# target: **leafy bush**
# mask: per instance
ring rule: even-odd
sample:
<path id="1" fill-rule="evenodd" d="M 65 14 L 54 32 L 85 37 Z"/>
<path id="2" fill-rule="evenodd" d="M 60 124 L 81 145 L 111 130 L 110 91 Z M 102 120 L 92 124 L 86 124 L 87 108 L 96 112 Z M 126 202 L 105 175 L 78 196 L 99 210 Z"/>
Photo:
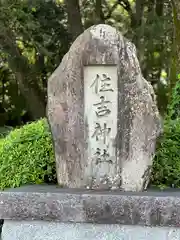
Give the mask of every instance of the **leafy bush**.
<path id="1" fill-rule="evenodd" d="M 164 127 L 164 132 L 157 146 L 157 149 L 153 165 L 152 180 L 152 184 L 157 186 L 164 187 L 180 187 L 180 81 L 178 81 L 172 95 L 172 100 L 168 108 L 168 114 L 165 120 Z"/>
<path id="2" fill-rule="evenodd" d="M 45 182 L 56 182 L 56 174 L 54 156 L 51 135 L 46 119 L 43 119 L 36 122 L 31 123 L 24 126 L 19 129 L 16 129 L 10 132 L 4 139 L 0 139 L 0 190 L 9 187 L 17 187 L 21 185 L 26 184 L 34 183 L 39 184 Z"/>
<path id="3" fill-rule="evenodd" d="M 158 186 L 162 187 L 163 186 L 170 187 L 174 186 L 176 187 L 180 187 L 180 119 L 172 120 L 170 119 L 165 122 L 164 127 L 164 133 L 157 147 L 157 150 L 153 165 L 152 184 Z"/>
<path id="4" fill-rule="evenodd" d="M 172 95 L 172 99 L 171 103 L 168 108 L 168 117 L 171 119 L 175 119 L 180 118 L 180 80 L 179 80 L 176 85 Z"/>

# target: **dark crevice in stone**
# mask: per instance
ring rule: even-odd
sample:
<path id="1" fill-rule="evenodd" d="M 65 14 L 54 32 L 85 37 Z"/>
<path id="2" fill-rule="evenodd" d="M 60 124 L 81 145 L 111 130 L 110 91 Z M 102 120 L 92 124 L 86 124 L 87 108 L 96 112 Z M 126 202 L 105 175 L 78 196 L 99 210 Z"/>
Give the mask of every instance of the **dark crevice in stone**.
<path id="1" fill-rule="evenodd" d="M 0 219 L 0 240 L 2 240 L 1 234 L 2 232 L 2 228 L 4 223 L 4 219 Z"/>

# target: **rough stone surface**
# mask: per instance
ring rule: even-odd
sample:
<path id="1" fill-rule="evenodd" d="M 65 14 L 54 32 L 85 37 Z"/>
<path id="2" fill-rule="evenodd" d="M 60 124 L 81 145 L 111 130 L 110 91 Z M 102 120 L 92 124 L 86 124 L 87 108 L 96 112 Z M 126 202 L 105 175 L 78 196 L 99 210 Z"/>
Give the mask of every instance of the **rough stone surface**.
<path id="1" fill-rule="evenodd" d="M 98 25 L 90 28 L 80 35 L 72 45 L 69 51 L 64 57 L 60 65 L 51 76 L 48 82 L 48 117 L 52 132 L 54 143 L 57 167 L 57 174 L 59 184 L 72 188 L 80 188 L 89 187 L 94 189 L 103 188 L 115 189 L 119 188 L 129 191 L 139 191 L 145 188 L 149 179 L 150 169 L 155 148 L 156 139 L 160 132 L 160 123 L 159 114 L 156 106 L 154 93 L 152 88 L 142 76 L 138 60 L 136 56 L 136 51 L 135 46 L 121 35 L 116 29 L 106 25 Z M 88 123 L 84 116 L 84 66 L 117 66 L 118 89 L 117 132 L 114 142 L 116 149 L 116 164 L 111 168 L 114 170 L 108 173 L 103 168 L 95 165 L 89 167 L 89 162 L 87 150 L 88 146 L 87 138 L 88 134 Z"/>
<path id="2" fill-rule="evenodd" d="M 54 186 L 32 186 L 25 188 L 15 189 L 15 191 L 5 192 L 0 192 L 0 219 L 11 220 L 50 220 L 63 222 L 84 223 L 111 224 L 137 225 L 146 226 L 169 226 L 180 227 L 180 192 L 144 192 L 138 193 L 128 192 L 124 193 L 116 191 L 103 191 L 91 190 L 61 189 Z"/>
<path id="3" fill-rule="evenodd" d="M 143 227 L 135 226 L 113 225 L 101 224 L 103 225 L 87 224 L 67 224 L 51 222 L 39 221 L 24 221 L 20 222 L 14 221 L 5 221 L 3 228 L 2 236 L 2 240 L 64 240 L 162 240 L 180 240 L 180 229 L 176 228 Z"/>

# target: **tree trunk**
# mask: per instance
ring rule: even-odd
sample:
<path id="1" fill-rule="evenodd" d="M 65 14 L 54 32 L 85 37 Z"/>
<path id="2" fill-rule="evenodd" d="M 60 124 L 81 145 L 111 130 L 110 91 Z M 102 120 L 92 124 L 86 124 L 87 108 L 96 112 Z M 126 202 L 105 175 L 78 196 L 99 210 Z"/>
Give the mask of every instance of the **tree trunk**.
<path id="1" fill-rule="evenodd" d="M 156 10 L 156 15 L 161 18 L 163 17 L 164 4 L 164 0 L 157 0 L 156 3 L 155 12 Z M 163 60 L 161 56 L 160 57 L 156 60 L 156 64 L 158 67 L 158 75 L 157 73 L 156 77 L 159 81 L 161 74 L 162 67 L 163 63 Z M 161 43 L 158 44 L 156 50 L 158 52 L 161 54 L 163 51 L 164 46 L 163 41 L 162 39 Z"/>
<path id="2" fill-rule="evenodd" d="M 83 31 L 83 27 L 81 17 L 79 2 L 78 0 L 65 0 L 67 9 L 68 19 L 69 28 L 72 36 L 72 39 L 75 40 Z"/>
<path id="3" fill-rule="evenodd" d="M 18 84 L 20 91 L 22 95 L 25 99 L 27 106 L 27 108 L 33 120 L 36 120 L 40 118 L 45 117 L 46 113 L 45 101 L 44 101 L 36 94 L 36 90 L 27 84 L 27 81 L 26 76 L 24 76 L 22 72 L 15 72 L 15 74 Z"/>
<path id="4" fill-rule="evenodd" d="M 134 28 L 133 29 L 135 32 L 134 36 L 133 41 L 136 46 L 139 51 L 140 49 L 141 44 L 140 39 L 142 36 L 142 34 L 138 34 L 138 28 L 140 28 L 142 23 L 143 12 L 144 8 L 144 0 L 136 0 L 136 12 L 134 18 L 134 23 L 130 25 Z M 142 32 L 142 27 L 140 31 Z M 132 18 L 131 21 L 133 20 Z"/>
<path id="5" fill-rule="evenodd" d="M 154 10 L 155 6 L 155 0 L 148 0 L 148 12 L 152 12 Z M 161 0 L 157 0 L 159 1 Z"/>
<path id="6" fill-rule="evenodd" d="M 38 119 L 45 116 L 45 97 L 43 92 L 40 88 L 38 84 L 37 80 L 32 74 L 31 68 L 29 66 L 28 61 L 26 57 L 22 55 L 20 50 L 16 44 L 16 39 L 11 29 L 5 29 L 7 30 L 3 32 L 0 39 L 0 42 L 3 49 L 8 55 L 9 56 L 7 60 L 8 62 L 9 68 L 11 69 L 15 76 L 18 84 L 19 89 L 26 102 L 27 108 L 33 120 Z"/>
<path id="7" fill-rule="evenodd" d="M 174 38 L 172 50 L 172 56 L 170 74 L 169 92 L 169 100 L 171 96 L 172 89 L 175 86 L 176 82 L 179 77 L 180 71 L 180 1 L 178 0 L 171 0 L 172 4 L 173 15 L 174 25 Z M 177 79 L 177 75 L 178 77 Z"/>
<path id="8" fill-rule="evenodd" d="M 102 0 L 96 0 L 95 9 L 96 7 L 96 21 L 94 21 L 98 24 L 103 23 L 105 22 L 104 15 L 102 9 Z"/>
<path id="9" fill-rule="evenodd" d="M 144 0 L 136 0 L 136 12 L 135 16 L 136 22 L 136 26 L 140 26 L 142 21 L 143 12 L 144 6 Z"/>
<path id="10" fill-rule="evenodd" d="M 156 13 L 158 16 L 162 16 L 163 14 L 163 10 L 164 0 L 157 0 L 156 3 Z"/>

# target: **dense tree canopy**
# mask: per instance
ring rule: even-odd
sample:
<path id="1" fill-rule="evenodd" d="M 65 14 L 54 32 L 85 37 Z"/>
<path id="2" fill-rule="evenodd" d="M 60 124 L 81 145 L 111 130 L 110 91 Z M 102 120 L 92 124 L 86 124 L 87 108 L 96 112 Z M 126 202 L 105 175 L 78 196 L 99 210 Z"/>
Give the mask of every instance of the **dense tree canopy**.
<path id="1" fill-rule="evenodd" d="M 162 115 L 166 112 L 166 108 L 168 100 L 168 96 L 171 96 L 171 91 L 180 76 L 179 72 L 180 58 L 179 52 L 180 42 L 180 24 L 179 20 L 180 6 L 179 0 L 112 0 L 45 0 L 0 0 L 0 105 L 0 125 L 19 125 L 27 121 L 37 119 L 45 115 L 46 103 L 46 93 L 47 79 L 60 62 L 63 56 L 68 50 L 73 40 L 87 28 L 93 24 L 104 23 L 114 26 L 135 43 L 143 74 L 146 79 L 151 82 L 157 94 L 159 108 Z"/>
<path id="2" fill-rule="evenodd" d="M 30 1 L 10 0 L 6 1 L 0 1 L 0 26 L 1 30 L 0 35 L 1 80 L 1 96 L 0 107 L 3 111 L 5 120 L 8 113 L 8 119 L 15 117 L 13 113 L 17 111 L 17 116 L 23 116 L 24 114 L 28 114 L 28 118 L 34 119 L 42 117 L 45 115 L 46 92 L 47 79 L 49 75 L 59 63 L 61 59 L 68 49 L 70 40 L 70 37 L 67 30 L 67 24 L 64 17 L 64 6 L 58 5 L 51 1 Z M 21 122 L 21 117 L 15 120 Z"/>

